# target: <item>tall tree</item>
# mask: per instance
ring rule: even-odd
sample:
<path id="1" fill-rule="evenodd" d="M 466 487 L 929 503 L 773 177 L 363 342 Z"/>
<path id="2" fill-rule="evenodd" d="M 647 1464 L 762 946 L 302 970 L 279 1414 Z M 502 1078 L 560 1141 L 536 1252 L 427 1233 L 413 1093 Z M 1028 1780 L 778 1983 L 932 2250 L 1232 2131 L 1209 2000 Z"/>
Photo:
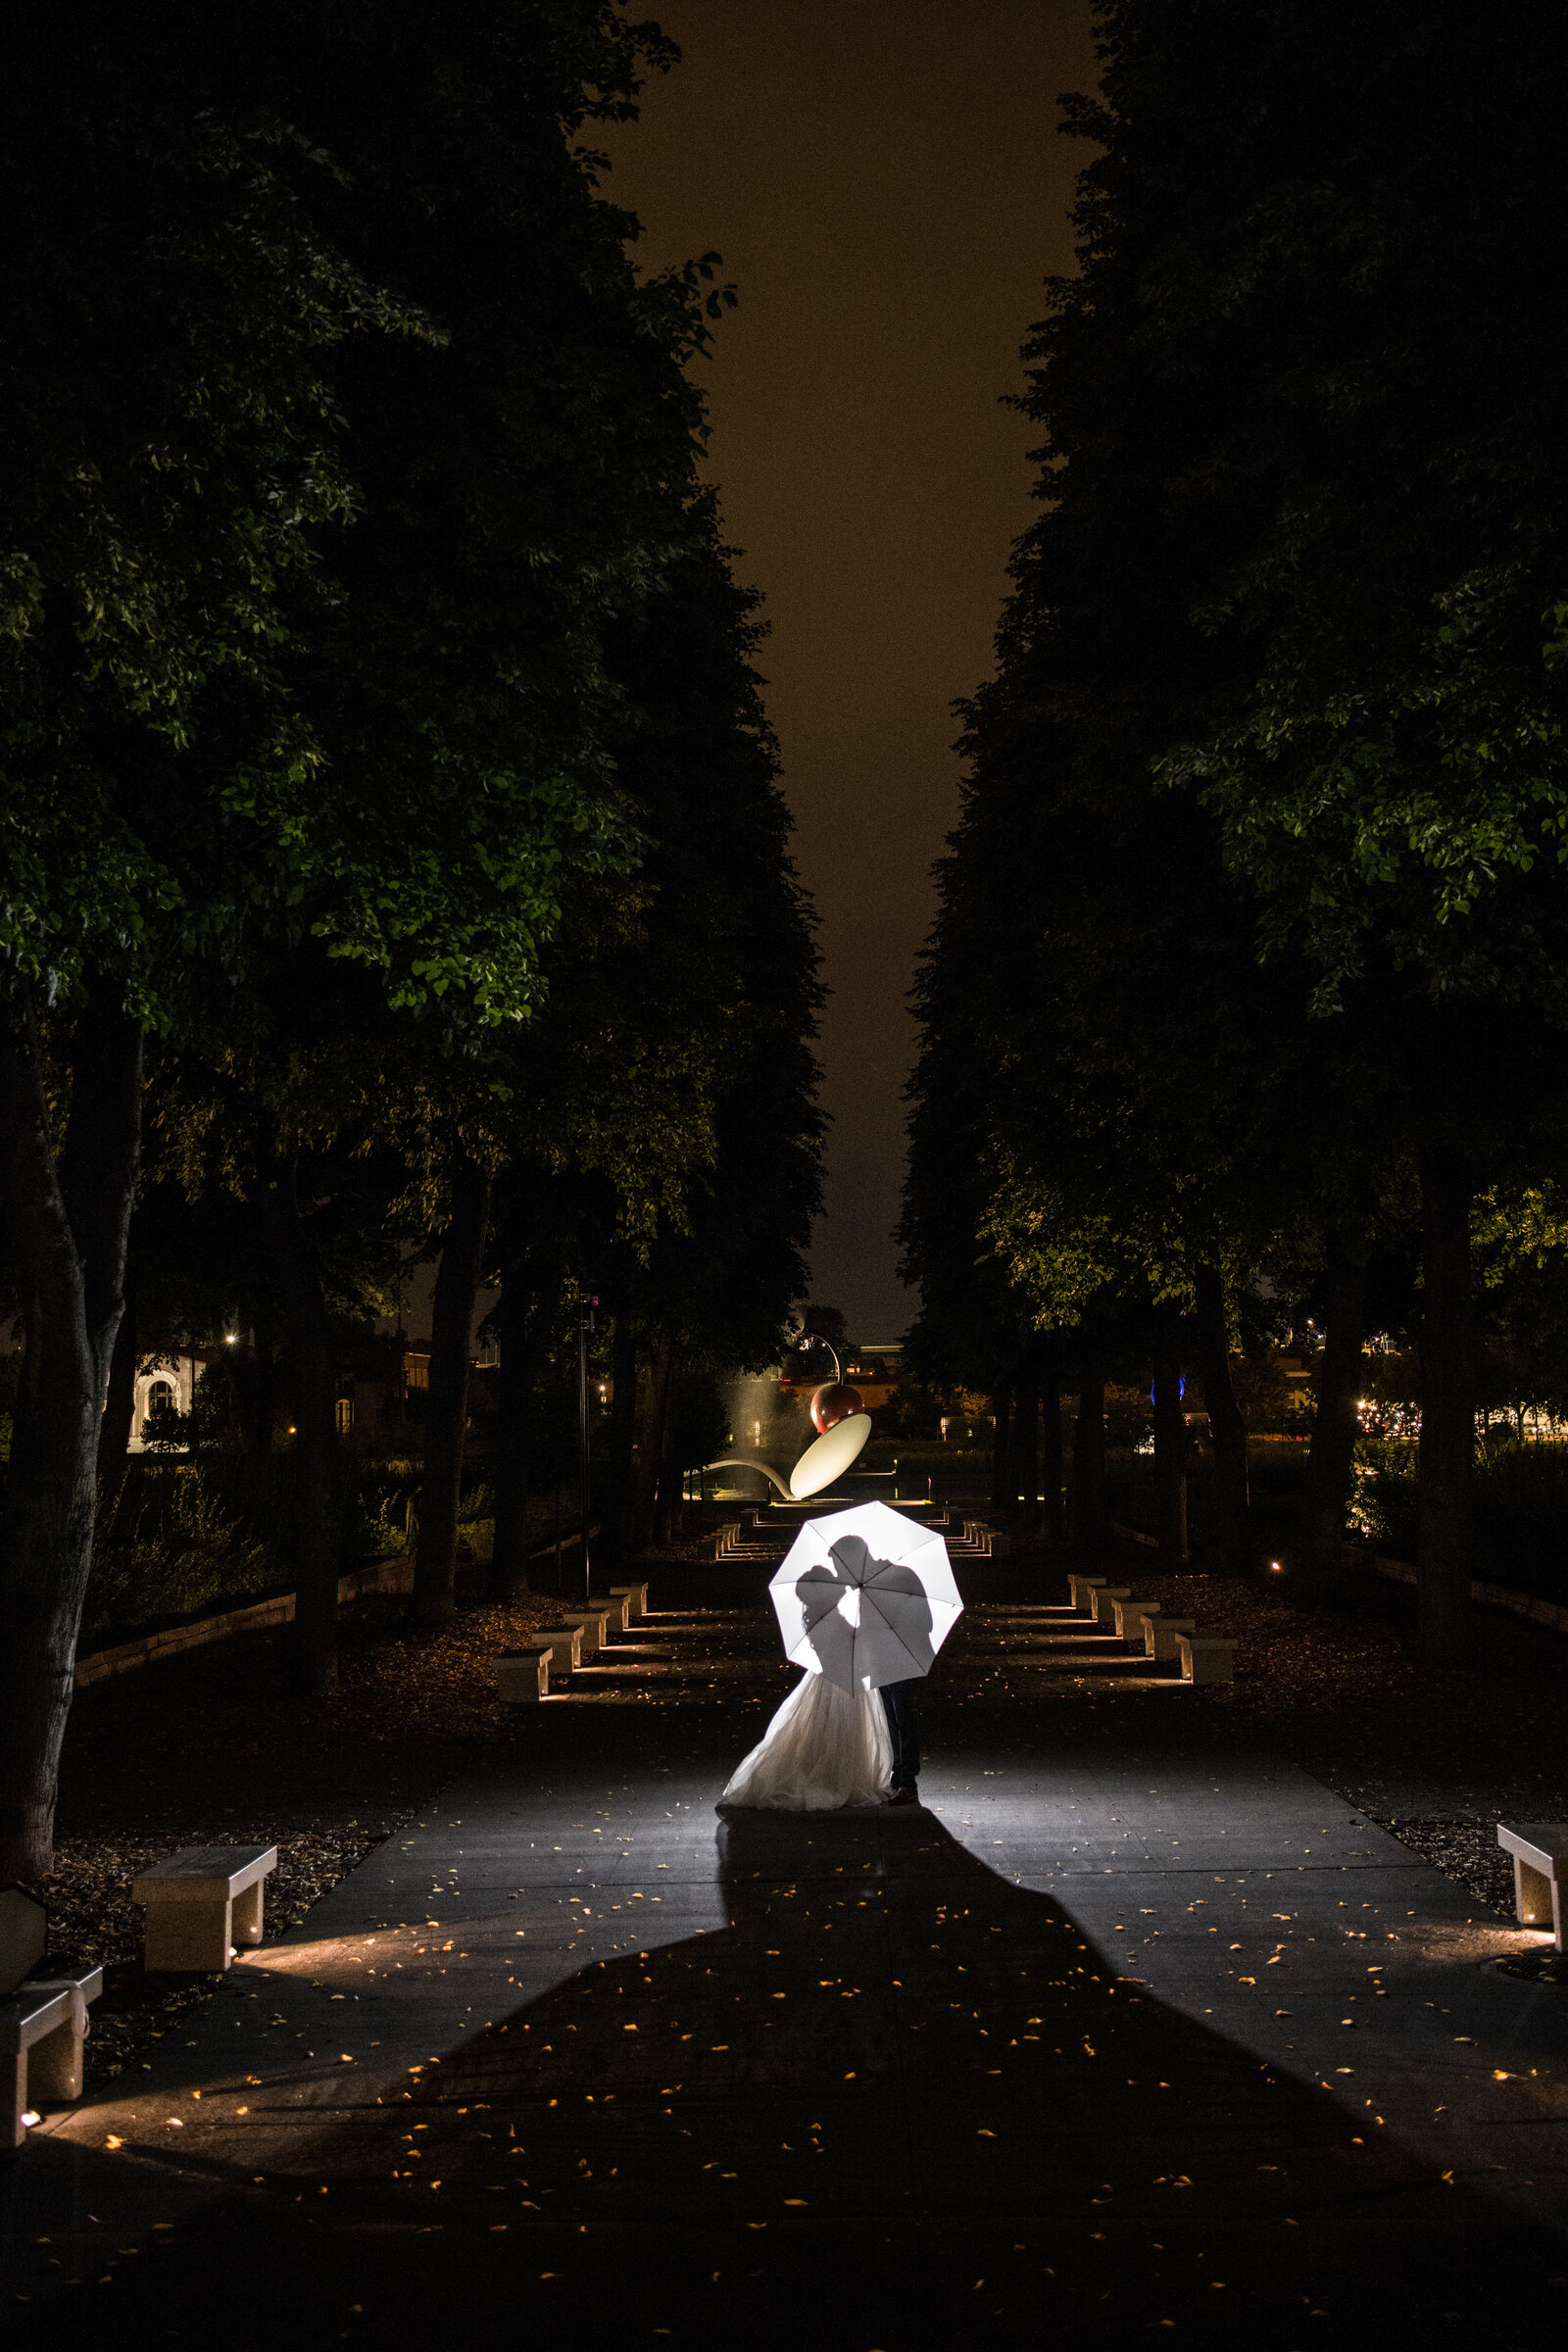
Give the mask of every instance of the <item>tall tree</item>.
<path id="1" fill-rule="evenodd" d="M 28 1366 L 3 1505 L 0 1870 L 47 1867 L 55 1778 L 90 1545 L 93 1473 L 135 1167 L 142 1030 L 189 1029 L 204 1051 L 236 1054 L 272 1129 L 249 1178 L 267 1193 L 297 1352 L 319 1351 L 318 1275 L 289 1139 L 320 1131 L 317 1005 L 359 973 L 372 1030 L 406 1019 L 442 1064 L 533 1006 L 540 956 L 571 876 L 627 862 L 633 842 L 606 751 L 604 629 L 658 579 L 679 542 L 699 407 L 680 369 L 706 315 L 700 270 L 639 285 L 622 248 L 631 223 L 597 195 L 581 124 L 629 109 L 641 62 L 662 46 L 591 0 L 508 14 L 245 15 L 221 27 L 177 3 L 123 23 L 78 8 L 23 18 L 4 99 L 9 339 L 0 418 L 10 456 L 3 543 L 0 1098 L 8 1223 L 24 1241 Z M 323 1507 L 301 1522 L 301 1626 L 310 1680 L 333 1675 L 332 1387 L 314 1378 L 299 1438 Z M 54 1069 L 66 1070 L 64 1159 L 47 1104 Z M 356 423 L 354 478 L 340 458 L 346 413 Z"/>
<path id="2" fill-rule="evenodd" d="M 1042 428 L 1041 519 L 1020 544 L 995 678 L 970 708 L 972 782 L 944 881 L 938 1023 L 980 1038 L 987 1231 L 1049 1319 L 1092 1285 L 1147 1277 L 1157 1298 L 1196 1298 L 1195 1276 L 1223 1254 L 1241 1274 L 1295 1251 L 1301 1229 L 1357 1247 L 1381 1174 L 1410 1152 L 1430 1171 L 1423 1639 L 1430 1655 L 1456 1655 L 1463 1587 L 1462 1472 L 1470 1438 L 1465 1200 L 1494 1172 L 1554 1150 L 1561 1119 L 1553 1037 L 1564 1002 L 1560 679 L 1549 609 L 1560 592 L 1564 393 L 1551 318 L 1568 222 L 1536 193 L 1561 173 L 1563 127 L 1541 66 L 1565 42 L 1556 12 L 1531 7 L 1526 38 L 1458 8 L 1114 0 L 1100 11 L 1102 97 L 1072 102 L 1068 125 L 1099 148 L 1079 184 L 1080 271 L 1052 284 L 1023 406 Z M 1344 1395 L 1360 1335 L 1337 1350 L 1314 1465 L 1307 1564 L 1337 1559 L 1345 1506 Z M 1451 165 L 1459 149 L 1487 156 L 1485 199 Z"/>
<path id="3" fill-rule="evenodd" d="M 583 1192 L 575 1271 L 614 1316 L 621 1430 L 618 1478 L 609 1498 L 619 1542 L 638 1549 L 650 1540 L 662 1478 L 673 1481 L 672 1412 L 685 1367 L 760 1368 L 776 1361 L 784 1318 L 806 1287 L 804 1250 L 820 1198 L 820 1116 L 812 1047 L 820 999 L 810 909 L 794 871 L 774 740 L 762 708 L 757 593 L 737 583 L 710 499 L 691 510 L 692 540 L 663 592 L 629 619 L 611 644 L 613 672 L 624 698 L 616 768 L 647 845 L 620 939 L 610 933 L 562 1004 L 576 1026 L 549 1126 L 599 1186 Z M 610 1034 L 624 1038 L 612 1080 L 597 1042 Z"/>
<path id="4" fill-rule="evenodd" d="M 339 460 L 326 356 L 346 337 L 416 326 L 310 226 L 304 191 L 322 171 L 285 127 L 261 118 L 227 126 L 202 111 L 178 60 L 143 58 L 133 28 L 52 17 L 15 26 L 0 166 L 14 235 L 3 263 L 9 331 L 0 418 L 9 457 L 0 565 L 6 584 L 0 674 L 0 797 L 6 865 L 0 896 L 0 1150 L 7 1216 L 23 1257 L 26 1369 L 0 1520 L 0 1872 L 48 1867 L 55 1784 L 89 1560 L 99 1427 L 122 1307 L 125 1236 L 138 1164 L 144 1030 L 171 1020 L 199 958 L 239 959 L 257 923 L 282 921 L 312 882 L 334 894 L 296 819 L 319 773 L 319 752 L 288 702 L 281 664 L 319 589 L 318 548 L 352 509 L 352 490 Z M 63 1148 L 48 1098 L 63 1071 L 67 1105 Z"/>

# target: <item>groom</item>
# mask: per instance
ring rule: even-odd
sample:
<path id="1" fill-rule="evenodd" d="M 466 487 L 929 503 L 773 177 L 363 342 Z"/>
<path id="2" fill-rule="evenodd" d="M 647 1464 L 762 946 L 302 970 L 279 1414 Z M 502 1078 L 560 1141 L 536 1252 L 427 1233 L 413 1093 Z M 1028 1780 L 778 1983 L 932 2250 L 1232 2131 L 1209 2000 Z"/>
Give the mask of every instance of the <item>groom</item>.
<path id="1" fill-rule="evenodd" d="M 915 1703 L 916 1680 L 911 1679 L 881 1685 L 881 1695 L 890 1730 L 893 1753 L 891 1804 L 896 1805 L 918 1805 L 917 1779 L 920 1761 L 919 1731 Z"/>

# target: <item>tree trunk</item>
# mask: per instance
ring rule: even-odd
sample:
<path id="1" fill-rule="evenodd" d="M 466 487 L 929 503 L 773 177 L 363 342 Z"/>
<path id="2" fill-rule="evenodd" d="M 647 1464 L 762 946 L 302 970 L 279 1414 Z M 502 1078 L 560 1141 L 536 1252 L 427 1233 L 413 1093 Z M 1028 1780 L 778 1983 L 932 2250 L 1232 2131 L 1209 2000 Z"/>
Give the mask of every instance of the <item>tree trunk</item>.
<path id="1" fill-rule="evenodd" d="M 542 1290 L 536 1294 L 530 1287 L 528 1255 L 520 1250 L 503 1260 L 498 1323 L 501 1346 L 495 1483 L 495 1540 L 490 1588 L 493 1597 L 507 1597 L 528 1592 L 527 1527 L 532 1439 L 538 1406 L 537 1385 L 549 1340 L 556 1327 L 564 1278 L 559 1265 L 545 1264 Z"/>
<path id="2" fill-rule="evenodd" d="M 1039 1392 L 1034 1372 L 1025 1372 L 1019 1377 L 1014 1390 L 1010 1451 L 1012 1474 L 1011 1506 L 1024 1537 L 1034 1534 L 1038 1523 L 1038 1435 Z"/>
<path id="3" fill-rule="evenodd" d="M 247 1453 L 253 1461 L 266 1460 L 272 1451 L 276 1396 L 276 1339 L 274 1314 L 270 1300 L 258 1300 L 251 1315 L 252 1347 L 248 1359 L 239 1366 L 242 1377 L 242 1420 Z"/>
<path id="4" fill-rule="evenodd" d="M 1471 1186 L 1468 1171 L 1453 1154 L 1432 1151 L 1422 1154 L 1420 1173 L 1425 1296 L 1421 1334 L 1422 1420 L 1419 1445 L 1418 1649 L 1424 1662 L 1452 1667 L 1466 1658 L 1471 1623 L 1467 1535 L 1474 1447 L 1474 1371 L 1472 1346 L 1470 1236 Z"/>
<path id="5" fill-rule="evenodd" d="M 1186 1570 L 1189 1565 L 1187 1510 L 1187 1433 L 1181 1394 L 1181 1320 L 1175 1308 L 1159 1307 L 1155 1319 L 1153 1400 L 1154 1467 L 1157 1527 L 1163 1567 L 1169 1572 Z"/>
<path id="6" fill-rule="evenodd" d="M 1202 1263 L 1196 1274 L 1198 1351 L 1209 1427 L 1221 1561 L 1225 1574 L 1249 1576 L 1252 1567 L 1247 1433 L 1231 1378 L 1229 1326 L 1223 1275 L 1217 1264 Z"/>
<path id="7" fill-rule="evenodd" d="M 654 1538 L 670 1387 L 672 1352 L 667 1342 L 661 1338 L 653 1343 L 646 1362 L 640 1369 L 637 1394 L 638 1413 L 632 1486 L 632 1505 L 630 1521 L 630 1550 L 639 1555 L 651 1547 Z"/>
<path id="8" fill-rule="evenodd" d="M 527 1514 L 530 1438 L 533 1416 L 533 1356 L 529 1342 L 533 1304 L 525 1287 L 523 1260 L 508 1258 L 501 1267 L 501 1294 L 497 1316 L 501 1354 L 499 1375 L 494 1481 L 494 1540 L 489 1590 L 495 1598 L 514 1597 L 529 1591 L 527 1559 Z"/>
<path id="9" fill-rule="evenodd" d="M 423 1625 L 441 1625 L 455 1613 L 457 1532 L 466 1443 L 472 1322 L 489 1218 L 490 1178 L 471 1161 L 460 1160 L 452 1170 L 450 1218 L 434 1284 L 423 1471 L 416 1532 L 413 1614 Z"/>
<path id="10" fill-rule="evenodd" d="M 133 1309 L 127 1301 L 121 1318 L 112 1354 L 105 1410 L 100 1431 L 97 1471 L 99 1493 L 103 1497 L 119 1492 L 125 1476 L 133 1428 L 137 1354 L 136 1320 Z"/>
<path id="11" fill-rule="evenodd" d="M 1093 1326 L 1085 1326 L 1082 1343 L 1083 1352 L 1070 1478 L 1069 1522 L 1073 1543 L 1091 1551 L 1103 1548 L 1109 1539 L 1105 1466 L 1104 1357 L 1102 1337 Z"/>
<path id="12" fill-rule="evenodd" d="M 637 1419 L 638 1350 L 631 1316 L 622 1309 L 615 1313 L 612 1346 L 612 1393 L 608 1438 L 607 1491 L 600 1504 L 600 1564 L 608 1571 L 618 1567 L 626 1555 L 630 1539 L 633 1501 L 632 1479 Z"/>
<path id="13" fill-rule="evenodd" d="M 1041 1480 L 1044 1498 L 1042 1520 L 1044 1538 L 1049 1549 L 1058 1549 L 1065 1536 L 1065 1510 L 1063 1487 L 1063 1457 L 1061 1386 L 1059 1377 L 1053 1372 L 1042 1385 L 1042 1436 Z"/>
<path id="14" fill-rule="evenodd" d="M 314 1695 L 336 1688 L 341 1515 L 336 1418 L 336 1379 L 330 1329 L 312 1234 L 299 1209 L 296 1153 L 274 1163 L 261 1202 L 274 1276 L 283 1305 L 294 1389 L 294 1438 L 290 1494 L 290 1538 L 296 1592 L 292 1665 L 296 1688 Z"/>
<path id="15" fill-rule="evenodd" d="M 94 999 L 79 1017 L 73 1049 L 73 1091 L 66 1150 L 58 1161 L 52 1148 L 42 1056 L 25 984 L 0 1001 L 0 1201 L 24 1286 L 26 1361 L 13 1424 L 12 1457 L 0 1504 L 0 1879 L 38 1879 L 51 1871 L 59 1761 L 73 1693 L 75 1649 L 91 1564 L 98 1455 L 110 1367 L 122 1308 L 125 1245 L 139 1160 L 143 1064 L 141 1030 L 109 1001 Z"/>
<path id="16" fill-rule="evenodd" d="M 999 1512 L 1010 1512 L 1016 1490 L 1012 1478 L 1011 1455 L 1011 1426 L 1013 1392 L 1011 1381 L 998 1384 L 993 1396 L 995 1425 L 994 1430 L 991 1497 L 992 1507 Z"/>
<path id="17" fill-rule="evenodd" d="M 674 1352 L 671 1348 L 667 1361 L 660 1449 L 659 1495 L 656 1518 L 656 1538 L 661 1544 L 668 1545 L 677 1540 L 682 1526 L 682 1472 L 677 1456 L 677 1373 Z"/>
<path id="18" fill-rule="evenodd" d="M 1360 1235 L 1338 1232 L 1330 1235 L 1323 1292 L 1324 1343 L 1319 1368 L 1319 1385 L 1308 1457 L 1300 1558 L 1293 1565 L 1296 1577 L 1307 1590 L 1323 1590 L 1340 1580 L 1357 1432 L 1361 1359 L 1365 1337 L 1366 1242 Z"/>

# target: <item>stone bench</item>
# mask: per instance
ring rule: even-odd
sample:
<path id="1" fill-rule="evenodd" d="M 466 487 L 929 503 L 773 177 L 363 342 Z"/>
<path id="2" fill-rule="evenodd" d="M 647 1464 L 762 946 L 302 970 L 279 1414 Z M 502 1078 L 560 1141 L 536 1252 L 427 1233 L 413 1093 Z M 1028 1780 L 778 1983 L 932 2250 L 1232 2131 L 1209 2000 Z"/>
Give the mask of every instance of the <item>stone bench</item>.
<path id="1" fill-rule="evenodd" d="M 647 1614 L 647 1600 L 649 1586 L 645 1583 L 614 1586 L 611 1588 L 612 1596 L 624 1600 L 627 1605 L 626 1624 L 643 1619 Z"/>
<path id="2" fill-rule="evenodd" d="M 563 1676 L 581 1666 L 583 1659 L 583 1629 L 580 1623 L 543 1628 L 530 1639 L 528 1646 L 548 1645 L 551 1652 L 551 1673 Z"/>
<path id="3" fill-rule="evenodd" d="M 1568 1875 L 1568 1824 L 1522 1823 L 1514 1825 L 1498 1824 L 1498 1844 L 1514 1858 L 1516 1916 L 1521 1925 L 1551 1928 L 1557 1950 L 1564 1950 L 1563 1884 Z"/>
<path id="4" fill-rule="evenodd" d="M 1177 1642 L 1184 1681 L 1195 1685 L 1233 1680 L 1236 1641 L 1228 1639 L 1203 1636 L 1195 1631 L 1177 1634 Z"/>
<path id="5" fill-rule="evenodd" d="M 42 2104 L 79 2100 L 82 2089 L 83 2046 L 88 2028 L 87 2005 L 102 1992 L 103 1969 L 96 1968 L 82 1973 L 25 1982 L 0 2003 L 0 2062 L 5 2064 L 11 2085 L 10 2150 L 20 2149 L 27 2133 L 24 2119 Z"/>
<path id="6" fill-rule="evenodd" d="M 534 1703 L 548 1696 L 554 1654 L 550 1642 L 540 1639 L 497 1654 L 495 1662 L 496 1681 L 499 1696 L 506 1703 Z"/>
<path id="7" fill-rule="evenodd" d="M 1130 1598 L 1131 1588 L 1116 1588 L 1102 1583 L 1094 1593 L 1093 1608 L 1095 1620 L 1098 1627 L 1109 1629 L 1112 1625 L 1115 1605 Z"/>
<path id="8" fill-rule="evenodd" d="M 588 1609 L 566 1609 L 562 1612 L 564 1623 L 580 1627 L 582 1634 L 582 1655 L 584 1660 L 591 1658 L 607 1643 L 610 1613 L 607 1608 L 602 1606 Z"/>
<path id="9" fill-rule="evenodd" d="M 1146 1647 L 1145 1625 L 1148 1619 L 1160 1615 L 1160 1604 L 1123 1596 L 1116 1599 L 1113 1604 L 1114 1629 L 1118 1639 Z"/>
<path id="10" fill-rule="evenodd" d="M 1068 1579 L 1073 1613 L 1094 1617 L 1095 1613 L 1095 1593 L 1109 1581 L 1102 1576 L 1081 1575 L 1074 1572 Z"/>
<path id="11" fill-rule="evenodd" d="M 180 1849 L 132 1881 L 131 1897 L 146 1908 L 144 1966 L 149 1972 L 225 1972 L 236 1944 L 256 1945 L 262 1941 L 265 1880 L 276 1866 L 276 1846 L 212 1845 Z"/>
<path id="12" fill-rule="evenodd" d="M 14 1991 L 24 1980 L 34 1976 L 43 1963 L 47 1942 L 47 1914 L 44 1906 L 18 1885 L 0 1887 L 0 1995 Z"/>
<path id="13" fill-rule="evenodd" d="M 1192 1636 L 1197 1631 L 1195 1621 L 1168 1617 L 1159 1614 L 1146 1615 L 1144 1621 L 1144 1642 L 1146 1656 L 1158 1662 L 1172 1662 L 1180 1658 L 1179 1643 L 1184 1637 Z"/>

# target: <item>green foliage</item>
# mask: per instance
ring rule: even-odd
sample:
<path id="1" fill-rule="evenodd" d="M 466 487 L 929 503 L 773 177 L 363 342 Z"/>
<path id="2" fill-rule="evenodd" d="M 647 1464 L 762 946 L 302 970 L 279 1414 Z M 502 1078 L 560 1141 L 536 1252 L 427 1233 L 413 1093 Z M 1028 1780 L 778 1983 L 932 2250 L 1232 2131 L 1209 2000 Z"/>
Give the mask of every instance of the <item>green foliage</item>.
<path id="1" fill-rule="evenodd" d="M 170 1455 L 186 1451 L 191 1442 L 190 1416 L 182 1412 L 162 1393 L 153 1395 L 149 1409 L 143 1420 L 140 1434 L 144 1450 L 155 1455 Z"/>
<path id="2" fill-rule="evenodd" d="M 6 246 L 9 363 L 0 396 L 9 483 L 0 519 L 0 570 L 8 586 L 0 636 L 0 952 L 49 995 L 74 992 L 89 965 L 111 972 L 135 1007 L 158 1026 L 172 1018 L 193 957 L 236 958 L 257 924 L 286 924 L 306 894 L 332 879 L 313 819 L 323 805 L 321 747 L 286 689 L 285 660 L 308 617 L 330 603 L 319 562 L 358 504 L 341 457 L 341 412 L 328 377 L 329 354 L 350 336 L 428 333 L 416 313 L 373 285 L 311 221 L 309 195 L 329 173 L 294 130 L 262 113 L 228 123 L 198 108 L 189 80 L 149 73 L 114 36 L 84 34 L 78 50 L 59 17 L 24 23 L 1 147 L 6 214 L 29 228 Z"/>
<path id="3" fill-rule="evenodd" d="M 1107 1389 L 1105 1403 L 1105 1433 L 1107 1445 L 1114 1448 L 1127 1448 L 1136 1451 L 1148 1449 L 1152 1443 L 1153 1426 L 1152 1411 L 1150 1396 L 1146 1390 L 1117 1385 Z"/>
<path id="4" fill-rule="evenodd" d="M 754 663 L 760 634 L 755 593 L 735 584 L 710 499 L 698 499 L 685 516 L 690 538 L 664 588 L 614 631 L 609 651 L 622 701 L 614 746 L 618 775 L 644 845 L 635 881 L 579 894 L 549 959 L 549 1003 L 507 1051 L 507 1107 L 497 1133 L 510 1159 L 511 1215 L 533 1213 L 540 1256 L 570 1264 L 643 1347 L 668 1346 L 684 1358 L 759 1368 L 775 1361 L 786 1312 L 805 1287 L 804 1250 L 820 1197 L 821 1121 L 811 1047 L 820 1000 L 810 910 L 794 871 L 776 753 Z"/>
<path id="5" fill-rule="evenodd" d="M 1568 1446 L 1559 1441 L 1500 1442 L 1494 1437 L 1478 1456 L 1471 1506 L 1470 1554 L 1472 1572 L 1476 1580 L 1568 1604 Z M 1418 1497 L 1414 1446 L 1396 1441 L 1366 1439 L 1358 1441 L 1351 1530 L 1387 1556 L 1413 1561 L 1416 1549 Z"/>
<path id="6" fill-rule="evenodd" d="M 1348 1532 L 1388 1556 L 1410 1560 L 1415 1557 L 1418 1503 L 1415 1446 L 1408 1439 L 1367 1435 L 1356 1439 L 1352 1490 L 1348 1517 Z"/>
<path id="7" fill-rule="evenodd" d="M 1568 767 L 1565 757 L 1568 407 L 1555 325 L 1568 216 L 1539 197 L 1561 158 L 1554 77 L 1568 61 L 1563 19 L 1537 0 L 1507 28 L 1449 0 L 1412 13 L 1395 0 L 1108 0 L 1099 10 L 1102 94 L 1068 103 L 1068 128 L 1094 145 L 1079 184 L 1077 271 L 1050 282 L 1020 405 L 1037 429 L 1039 517 L 1017 545 L 994 677 L 965 708 L 968 778 L 916 997 L 923 1042 L 912 1085 L 905 1264 L 923 1292 L 911 1348 L 922 1369 L 998 1380 L 1032 1324 L 1054 1352 L 1091 1329 L 1132 1367 L 1152 1307 L 1188 1307 L 1200 1266 L 1219 1271 L 1236 1339 L 1261 1302 L 1298 1326 L 1327 1293 L 1351 1316 L 1366 1252 L 1372 1317 L 1404 1337 L 1426 1308 L 1414 1285 L 1415 1178 L 1483 1192 L 1476 1250 L 1493 1368 L 1521 1395 L 1550 1393 L 1568 1321 L 1553 1183 L 1568 1108 L 1561 1037 L 1568 1018 Z M 1426 1344 L 1462 1396 L 1468 1335 L 1426 1320 Z M 1254 1394 L 1250 1421 L 1281 1416 Z"/>
<path id="8" fill-rule="evenodd" d="M 83 1625 L 87 1635 L 99 1635 L 108 1627 L 130 1627 L 244 1598 L 276 1586 L 276 1571 L 266 1544 L 240 1523 L 200 1468 L 183 1467 L 167 1472 L 157 1484 L 141 1481 L 127 1511 L 115 1500 L 97 1542 Z"/>
<path id="9" fill-rule="evenodd" d="M 1231 1359 L 1232 1384 L 1245 1424 L 1250 1432 L 1276 1433 L 1301 1430 L 1310 1419 L 1311 1396 L 1302 1383 L 1292 1383 L 1277 1351 L 1253 1351 Z"/>
<path id="10" fill-rule="evenodd" d="M 197 964 L 234 977 L 282 945 L 368 966 L 394 1011 L 461 999 L 482 1023 L 526 1012 L 570 875 L 628 863 L 636 844 L 607 749 L 616 693 L 605 670 L 604 631 L 656 589 L 687 534 L 682 510 L 701 411 L 680 365 L 707 333 L 709 265 L 640 285 L 621 247 L 627 218 L 603 201 L 562 124 L 628 101 L 640 56 L 666 53 L 597 7 L 533 8 L 514 20 L 383 9 L 372 31 L 311 13 L 289 27 L 247 10 L 220 31 L 179 5 L 116 28 L 94 11 L 26 19 L 12 73 L 0 193 L 28 235 L 7 242 L 8 367 L 0 395 L 9 487 L 1 508 L 0 952 L 52 997 L 101 969 L 158 1028 L 185 1013 Z M 605 76 L 597 101 L 567 89 L 584 67 Z"/>
<path id="11" fill-rule="evenodd" d="M 1568 1446 L 1559 1442 L 1513 1445 L 1488 1450 L 1478 1463 L 1472 1509 L 1472 1552 L 1474 1573 L 1479 1579 L 1568 1604 Z"/>

